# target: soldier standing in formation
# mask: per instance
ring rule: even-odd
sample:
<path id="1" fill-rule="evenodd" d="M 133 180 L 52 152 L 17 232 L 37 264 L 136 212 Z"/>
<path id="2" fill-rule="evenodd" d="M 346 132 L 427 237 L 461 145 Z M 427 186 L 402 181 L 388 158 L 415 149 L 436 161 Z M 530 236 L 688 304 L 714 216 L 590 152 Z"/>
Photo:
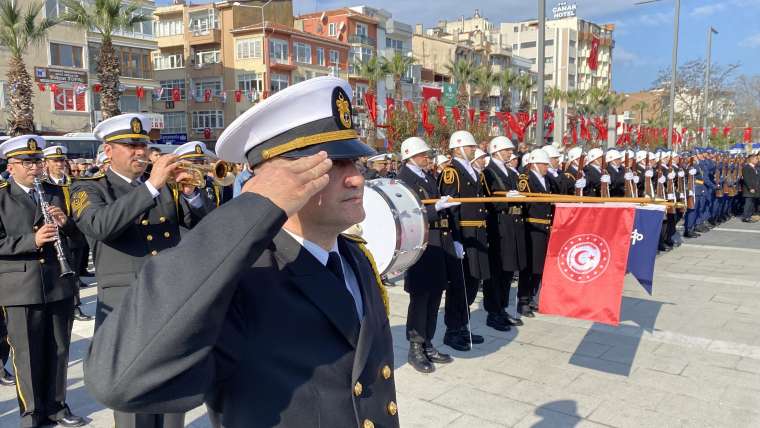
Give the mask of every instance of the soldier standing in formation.
<path id="1" fill-rule="evenodd" d="M 754 214 L 756 201 L 760 196 L 760 178 L 756 166 L 758 157 L 756 153 L 752 153 L 748 157 L 746 162 L 742 168 L 742 176 L 743 180 L 742 185 L 742 192 L 744 200 L 742 218 L 742 222 L 753 223 L 757 221 L 751 218 Z"/>
<path id="2" fill-rule="evenodd" d="M 206 210 L 198 190 L 192 185 L 166 185 L 173 177 L 178 183 L 191 177 L 187 172 L 177 172 L 177 155 L 164 155 L 155 163 L 149 176 L 144 174 L 147 163 L 147 145 L 150 141 L 147 132 L 150 127 L 150 118 L 140 114 L 124 114 L 104 120 L 93 130 L 96 137 L 105 144 L 104 152 L 111 161 L 108 171 L 89 178 L 79 178 L 72 187 L 72 213 L 78 227 L 94 244 L 95 263 L 98 286 L 98 300 L 95 325 L 96 332 L 110 313 L 118 307 L 146 261 L 163 250 L 176 246 L 180 240 L 180 227 L 191 228 L 205 215 Z M 182 427 L 184 414 L 130 414 L 116 411 L 114 416 L 117 428 Z M 129 336 L 133 331 L 120 333 Z"/>
<path id="3" fill-rule="evenodd" d="M 12 350 L 19 409 L 22 427 L 37 427 L 53 423 L 66 427 L 82 426 L 85 422 L 81 417 L 73 415 L 66 404 L 66 386 L 69 348 L 71 336 L 75 286 L 73 273 L 63 276 L 65 265 L 59 258 L 69 255 L 67 238 L 77 228 L 68 216 L 68 188 L 42 181 L 44 139 L 33 134 L 9 139 L 0 146 L 0 151 L 7 160 L 11 178 L 0 186 L 0 259 L 4 267 L 0 276 L 0 299 L 7 326 L 8 343 Z"/>

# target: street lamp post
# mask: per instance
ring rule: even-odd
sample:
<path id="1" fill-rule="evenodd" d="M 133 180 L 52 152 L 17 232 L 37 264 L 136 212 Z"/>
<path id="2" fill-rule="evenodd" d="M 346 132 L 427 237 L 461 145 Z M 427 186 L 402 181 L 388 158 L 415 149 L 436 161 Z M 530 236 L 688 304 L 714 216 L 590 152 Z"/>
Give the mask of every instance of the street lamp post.
<path id="1" fill-rule="evenodd" d="M 543 146 L 544 138 L 544 121 L 543 117 L 544 113 L 543 101 L 544 97 L 544 84 L 545 54 L 544 50 L 545 38 L 545 0 L 538 0 L 538 41 L 537 46 L 538 52 L 537 61 L 538 65 L 537 70 L 538 75 L 537 96 L 537 106 L 536 129 L 535 144 L 537 148 Z"/>
<path id="2" fill-rule="evenodd" d="M 708 129 L 709 101 L 708 101 L 711 61 L 711 54 L 712 34 L 719 34 L 711 25 L 708 30 L 706 62 L 706 68 L 704 90 L 704 101 L 703 124 L 703 141 L 709 146 Z"/>

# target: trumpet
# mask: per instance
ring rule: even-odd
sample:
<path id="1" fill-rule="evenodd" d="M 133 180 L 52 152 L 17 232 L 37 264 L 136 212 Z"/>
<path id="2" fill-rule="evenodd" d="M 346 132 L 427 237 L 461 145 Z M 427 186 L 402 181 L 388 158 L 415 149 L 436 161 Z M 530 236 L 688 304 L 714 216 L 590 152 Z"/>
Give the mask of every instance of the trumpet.
<path id="1" fill-rule="evenodd" d="M 220 160 L 210 164 L 200 164 L 184 161 L 177 162 L 178 167 L 175 171 L 178 173 L 183 172 L 189 173 L 192 177 L 188 179 L 177 181 L 176 176 L 168 181 L 172 184 L 188 185 L 200 188 L 204 188 L 206 184 L 205 176 L 212 172 L 212 177 L 214 184 L 221 186 L 226 186 L 231 185 L 234 181 L 235 177 L 232 173 L 232 165 L 224 161 Z"/>

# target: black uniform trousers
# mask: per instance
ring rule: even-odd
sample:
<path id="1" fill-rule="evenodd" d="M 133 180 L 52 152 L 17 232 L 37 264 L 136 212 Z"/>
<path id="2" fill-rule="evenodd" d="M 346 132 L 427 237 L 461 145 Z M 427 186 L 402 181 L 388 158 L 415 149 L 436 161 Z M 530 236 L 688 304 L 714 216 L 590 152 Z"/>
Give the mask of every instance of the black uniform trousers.
<path id="1" fill-rule="evenodd" d="M 7 329 L 4 314 L 4 312 L 0 311 L 0 361 L 2 361 L 3 368 L 6 365 L 10 354 L 10 347 L 7 340 Z M 0 372 L 0 375 L 4 374 Z"/>
<path id="2" fill-rule="evenodd" d="M 744 204 L 742 216 L 742 220 L 748 220 L 754 215 L 755 211 L 755 197 L 744 197 Z"/>
<path id="3" fill-rule="evenodd" d="M 68 410 L 65 404 L 68 356 L 73 320 L 73 298 L 70 297 L 59 301 L 43 304 L 16 306 L 7 306 L 3 308 L 8 330 L 8 342 L 13 351 L 13 364 L 16 377 L 18 402 L 21 416 L 21 427 L 35 427 L 50 419 L 54 420 L 66 415 Z"/>
<path id="4" fill-rule="evenodd" d="M 491 268 L 491 278 L 483 282 L 483 302 L 485 310 L 490 314 L 498 314 L 503 312 L 508 306 L 510 301 L 509 296 L 514 272 Z"/>
<path id="5" fill-rule="evenodd" d="M 456 259 L 464 267 L 458 271 L 463 272 L 464 279 L 457 281 L 450 280 L 447 286 L 446 292 L 444 322 L 448 330 L 460 330 L 468 327 L 469 313 L 469 307 L 475 300 L 481 281 L 480 279 L 473 276 L 470 272 L 469 264 L 466 259 Z"/>
<path id="6" fill-rule="evenodd" d="M 428 346 L 432 345 L 432 338 L 434 337 L 437 325 L 437 317 L 440 304 L 442 298 L 443 290 L 436 290 L 412 292 L 409 294 L 410 298 L 408 309 L 406 328 L 407 339 L 413 343 L 419 343 Z"/>

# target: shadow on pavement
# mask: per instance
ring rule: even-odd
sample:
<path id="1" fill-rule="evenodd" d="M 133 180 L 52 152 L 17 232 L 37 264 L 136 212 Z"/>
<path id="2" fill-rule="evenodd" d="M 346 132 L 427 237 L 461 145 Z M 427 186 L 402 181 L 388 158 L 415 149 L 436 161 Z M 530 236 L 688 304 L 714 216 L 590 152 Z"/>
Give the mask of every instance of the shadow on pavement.
<path id="1" fill-rule="evenodd" d="M 622 325 L 615 327 L 598 323 L 593 324 L 584 337 L 569 360 L 570 364 L 590 369 L 628 377 L 644 331 L 653 332 L 656 320 L 663 303 L 654 301 L 623 296 L 621 307 L 621 322 L 631 321 L 638 326 Z M 611 349 L 600 358 L 590 357 L 581 350 L 592 347 L 596 344 L 608 345 Z"/>
<path id="2" fill-rule="evenodd" d="M 537 407 L 534 414 L 543 418 L 531 426 L 534 428 L 569 428 L 577 426 L 582 417 L 577 413 L 577 405 L 576 401 L 570 400 L 557 400 Z"/>

